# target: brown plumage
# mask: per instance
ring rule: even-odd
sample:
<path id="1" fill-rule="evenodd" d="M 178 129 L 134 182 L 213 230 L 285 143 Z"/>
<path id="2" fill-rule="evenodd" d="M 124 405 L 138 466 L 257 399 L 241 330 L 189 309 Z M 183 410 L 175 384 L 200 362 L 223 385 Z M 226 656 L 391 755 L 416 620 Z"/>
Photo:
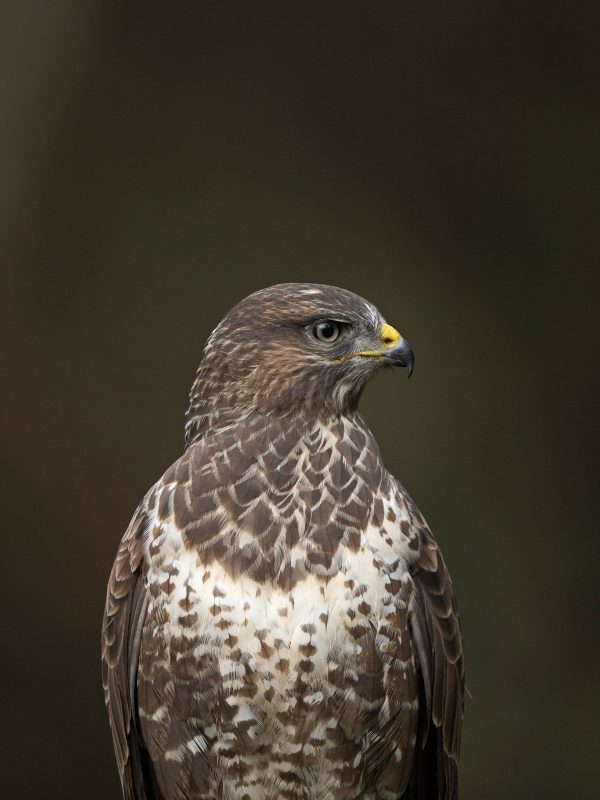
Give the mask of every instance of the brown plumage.
<path id="1" fill-rule="evenodd" d="M 399 483 L 385 470 L 373 437 L 356 410 L 364 386 L 381 365 L 413 366 L 410 347 L 367 301 L 345 290 L 310 284 L 285 284 L 255 293 L 232 309 L 210 337 L 193 386 L 187 418 L 185 453 L 146 494 L 122 540 L 110 578 L 102 636 L 103 681 L 123 793 L 128 800 L 296 800 L 398 800 L 402 798 L 453 800 L 458 794 L 458 766 L 464 690 L 462 644 L 452 585 L 438 548 L 420 512 Z"/>

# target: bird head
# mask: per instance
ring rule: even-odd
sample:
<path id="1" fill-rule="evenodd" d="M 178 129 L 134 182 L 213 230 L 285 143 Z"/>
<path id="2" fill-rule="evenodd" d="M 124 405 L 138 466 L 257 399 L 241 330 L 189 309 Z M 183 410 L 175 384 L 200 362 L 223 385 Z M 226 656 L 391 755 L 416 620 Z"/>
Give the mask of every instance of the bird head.
<path id="1" fill-rule="evenodd" d="M 325 285 L 286 283 L 257 291 L 236 305 L 211 334 L 192 390 L 189 416 L 208 402 L 215 408 L 230 408 L 285 412 L 302 409 L 306 412 L 343 413 L 355 408 L 364 386 L 380 368 L 390 366 L 407 366 L 409 377 L 415 364 L 411 347 L 395 328 L 386 322 L 374 305 L 350 291 Z"/>

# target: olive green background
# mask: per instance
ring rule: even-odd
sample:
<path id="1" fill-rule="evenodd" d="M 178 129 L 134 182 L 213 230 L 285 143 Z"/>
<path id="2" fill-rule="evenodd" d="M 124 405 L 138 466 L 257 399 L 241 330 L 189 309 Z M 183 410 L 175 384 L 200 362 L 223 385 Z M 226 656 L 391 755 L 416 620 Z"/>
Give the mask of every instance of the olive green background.
<path id="1" fill-rule="evenodd" d="M 181 452 L 187 392 L 206 337 L 228 308 L 252 290 L 283 280 L 338 284 L 369 297 L 414 345 L 416 374 L 390 370 L 369 388 L 362 405 L 389 468 L 403 481 L 430 521 L 453 575 L 463 621 L 468 684 L 461 777 L 463 798 L 591 798 L 596 795 L 598 759 L 598 533 L 595 489 L 598 460 L 597 377 L 598 111 L 600 7 L 593 2 L 238 2 L 165 3 L 70 0 L 0 3 L 0 161 L 2 417 L 3 748 L 2 796 L 30 799 L 117 798 L 119 790 L 100 684 L 99 633 L 106 581 L 117 544 L 140 497 Z"/>

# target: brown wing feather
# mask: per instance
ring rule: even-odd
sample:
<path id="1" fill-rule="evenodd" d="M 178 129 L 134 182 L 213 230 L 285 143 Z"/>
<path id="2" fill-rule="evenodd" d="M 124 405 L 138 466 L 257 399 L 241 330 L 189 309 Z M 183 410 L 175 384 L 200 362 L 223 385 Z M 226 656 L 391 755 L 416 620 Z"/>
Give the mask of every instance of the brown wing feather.
<path id="1" fill-rule="evenodd" d="M 105 697 L 113 739 L 114 748 L 124 796 L 128 800 L 159 800 L 161 796 L 158 792 L 145 748 L 138 732 L 136 700 L 136 678 L 142 629 L 148 600 L 143 574 L 143 545 L 148 523 L 148 495 L 137 509 L 120 545 L 109 580 L 102 631 L 102 672 Z"/>
<path id="2" fill-rule="evenodd" d="M 410 618 L 411 635 L 420 668 L 422 702 L 420 706 L 419 735 L 410 797 L 455 800 L 458 796 L 458 766 L 464 702 L 464 663 L 459 618 L 451 580 L 439 549 L 428 527 L 414 504 L 408 500 L 420 544 L 420 557 L 411 569 L 415 590 Z"/>

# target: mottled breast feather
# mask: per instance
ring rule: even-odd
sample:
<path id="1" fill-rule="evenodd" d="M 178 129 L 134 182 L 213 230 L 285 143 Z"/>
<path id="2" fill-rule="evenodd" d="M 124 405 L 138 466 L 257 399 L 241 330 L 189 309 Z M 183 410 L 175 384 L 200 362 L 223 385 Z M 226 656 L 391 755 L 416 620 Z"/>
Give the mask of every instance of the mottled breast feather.
<path id="1" fill-rule="evenodd" d="M 110 580 L 103 633 L 103 678 L 125 798 L 184 800 L 299 798 L 347 799 L 455 798 L 463 695 L 462 647 L 451 584 L 441 555 L 421 515 L 403 489 L 383 468 L 375 441 L 358 415 L 306 422 L 300 417 L 270 418 L 254 413 L 194 442 L 145 497 L 123 539 Z"/>

